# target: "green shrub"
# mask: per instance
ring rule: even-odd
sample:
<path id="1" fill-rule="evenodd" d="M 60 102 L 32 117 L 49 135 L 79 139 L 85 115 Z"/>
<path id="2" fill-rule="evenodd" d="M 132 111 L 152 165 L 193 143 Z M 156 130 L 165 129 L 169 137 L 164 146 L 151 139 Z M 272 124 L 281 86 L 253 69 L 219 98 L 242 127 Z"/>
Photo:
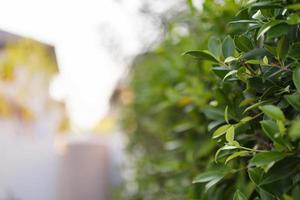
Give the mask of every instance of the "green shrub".
<path id="1" fill-rule="evenodd" d="M 299 172 L 300 162 L 299 153 L 300 123 L 299 117 L 300 107 L 300 70 L 299 63 L 300 55 L 299 16 L 300 4 L 295 1 L 273 1 L 261 0 L 247 2 L 238 13 L 240 20 L 232 21 L 231 24 L 246 24 L 247 28 L 244 32 L 226 37 L 221 44 L 213 37 L 209 46 L 209 51 L 190 51 L 186 53 L 201 60 L 206 60 L 212 63 L 212 69 L 219 78 L 216 92 L 213 96 L 216 104 L 213 108 L 224 112 L 224 120 L 214 119 L 210 123 L 218 124 L 212 133 L 212 138 L 222 147 L 215 153 L 215 159 L 221 166 L 217 169 L 209 169 L 195 177 L 194 182 L 204 184 L 210 189 L 213 185 L 217 188 L 228 187 L 232 182 L 241 179 L 235 187 L 234 199 L 300 199 L 300 176 Z"/>
<path id="2" fill-rule="evenodd" d="M 300 127 L 300 73 L 299 62 L 300 56 L 299 15 L 300 5 L 297 1 L 255 0 L 244 2 L 241 8 L 233 0 L 220 3 L 206 0 L 200 14 L 182 13 L 170 23 L 170 28 L 167 37 L 155 51 L 139 56 L 132 66 L 130 88 L 135 97 L 132 103 L 123 106 L 123 126 L 129 137 L 129 148 L 136 171 L 133 183 L 137 186 L 134 191 L 124 190 L 122 198 L 131 199 L 269 199 L 300 199 L 299 149 Z M 179 25 L 188 28 L 188 34 L 181 36 L 175 30 Z M 180 56 L 183 51 L 189 49 L 204 49 L 207 45 L 209 50 L 194 50 L 184 53 L 191 56 Z"/>

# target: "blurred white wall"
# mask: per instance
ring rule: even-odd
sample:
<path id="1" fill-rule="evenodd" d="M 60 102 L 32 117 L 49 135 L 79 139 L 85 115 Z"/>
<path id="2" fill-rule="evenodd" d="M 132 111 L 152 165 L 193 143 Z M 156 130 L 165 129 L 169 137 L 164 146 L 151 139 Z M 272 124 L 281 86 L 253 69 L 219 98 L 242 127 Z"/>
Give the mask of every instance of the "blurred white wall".
<path id="1" fill-rule="evenodd" d="M 26 200 L 55 200 L 56 191 L 57 165 L 57 156 L 56 156 L 53 144 L 53 136 L 49 135 L 47 137 L 37 138 L 32 137 L 20 134 L 11 134 L 14 132 L 19 132 L 21 127 L 16 127 L 16 123 L 11 120 L 0 120 L 0 172 L 0 199 L 7 200 L 13 199 Z"/>

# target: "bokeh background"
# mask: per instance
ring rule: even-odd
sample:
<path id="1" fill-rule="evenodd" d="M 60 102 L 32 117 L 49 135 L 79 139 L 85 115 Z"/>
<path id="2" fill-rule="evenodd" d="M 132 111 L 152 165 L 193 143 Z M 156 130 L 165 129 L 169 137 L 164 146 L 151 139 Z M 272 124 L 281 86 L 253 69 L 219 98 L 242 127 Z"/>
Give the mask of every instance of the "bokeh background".
<path id="1" fill-rule="evenodd" d="M 174 43 L 189 33 L 184 16 L 178 13 L 190 13 L 187 0 L 78 0 L 74 1 L 64 0 L 2 0 L 1 4 L 0 21 L 0 150 L 0 200 L 7 200 L 70 200 L 98 200 L 120 199 L 118 192 L 124 185 L 124 181 L 132 176 L 132 168 L 128 166 L 128 158 L 124 150 L 127 143 L 127 137 L 123 132 L 118 122 L 120 115 L 118 104 L 132 101 L 133 95 L 126 87 L 127 81 L 137 57 L 157 47 L 167 37 L 171 37 Z M 202 10 L 202 1 L 193 0 L 193 9 Z M 169 26 L 175 21 L 181 21 L 173 26 Z M 174 34 L 168 35 L 171 28 Z"/>

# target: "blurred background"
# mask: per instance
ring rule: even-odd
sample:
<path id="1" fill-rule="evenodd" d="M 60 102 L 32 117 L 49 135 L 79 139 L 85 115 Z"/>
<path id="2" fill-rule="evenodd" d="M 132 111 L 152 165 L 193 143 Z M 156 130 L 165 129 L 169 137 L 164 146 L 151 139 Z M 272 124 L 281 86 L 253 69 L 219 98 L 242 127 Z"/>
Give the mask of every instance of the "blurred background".
<path id="1" fill-rule="evenodd" d="M 118 194 L 126 181 L 134 176 L 133 168 L 130 164 L 130 159 L 125 152 L 128 140 L 120 125 L 120 104 L 127 105 L 131 103 L 135 95 L 127 86 L 133 66 L 141 56 L 156 48 L 169 36 L 175 45 L 183 37 L 189 34 L 187 15 L 192 15 L 194 11 L 202 9 L 202 1 L 170 0 L 62 0 L 2 0 L 1 4 L 0 21 L 0 156 L 0 200 L 94 200 L 124 199 Z M 130 184 L 126 191 L 136 191 L 135 184 Z"/>

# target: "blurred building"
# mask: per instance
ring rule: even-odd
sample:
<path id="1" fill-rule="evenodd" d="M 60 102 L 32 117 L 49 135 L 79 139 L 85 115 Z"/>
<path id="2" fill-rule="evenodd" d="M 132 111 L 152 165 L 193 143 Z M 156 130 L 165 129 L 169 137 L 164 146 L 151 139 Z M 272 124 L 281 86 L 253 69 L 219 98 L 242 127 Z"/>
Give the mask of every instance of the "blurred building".
<path id="1" fill-rule="evenodd" d="M 64 103 L 53 101 L 49 94 L 49 86 L 51 81 L 58 71 L 54 48 L 50 45 L 46 44 L 2 31 L 0 31 L 0 156 L 1 160 L 0 171 L 0 199 L 16 199 L 33 200 L 37 199 L 50 200 L 56 199 L 55 194 L 56 188 L 55 188 L 57 169 L 54 146 L 53 144 L 55 135 L 68 129 L 68 120 Z"/>

